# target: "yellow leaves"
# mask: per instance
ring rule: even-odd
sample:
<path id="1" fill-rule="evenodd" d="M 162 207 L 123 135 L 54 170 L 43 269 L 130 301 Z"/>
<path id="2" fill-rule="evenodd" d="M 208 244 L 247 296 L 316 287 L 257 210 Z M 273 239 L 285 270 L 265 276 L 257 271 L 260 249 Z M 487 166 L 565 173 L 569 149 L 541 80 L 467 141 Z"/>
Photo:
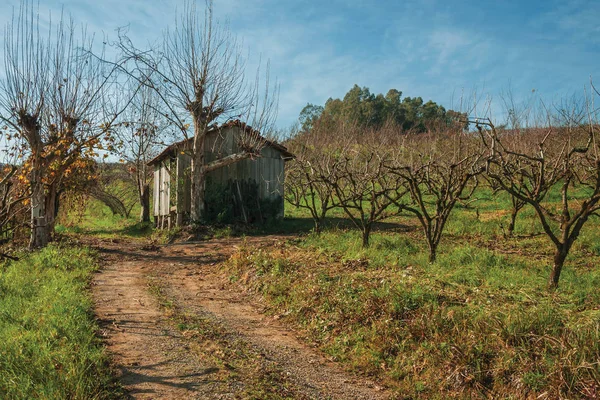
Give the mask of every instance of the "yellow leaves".
<path id="1" fill-rule="evenodd" d="M 27 182 L 28 180 L 28 178 L 26 174 L 22 173 L 17 176 L 18 180 L 22 182 Z"/>

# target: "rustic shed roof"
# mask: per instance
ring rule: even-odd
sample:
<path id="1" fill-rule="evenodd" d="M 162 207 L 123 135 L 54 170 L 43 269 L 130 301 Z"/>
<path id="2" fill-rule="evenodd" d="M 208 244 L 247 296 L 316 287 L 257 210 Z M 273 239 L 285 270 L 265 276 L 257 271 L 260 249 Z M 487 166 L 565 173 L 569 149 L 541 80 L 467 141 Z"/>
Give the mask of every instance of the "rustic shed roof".
<path id="1" fill-rule="evenodd" d="M 282 154 L 282 158 L 285 160 L 291 159 L 295 157 L 292 153 L 288 151 L 286 147 L 280 144 L 265 138 L 257 131 L 245 123 L 239 120 L 233 120 L 219 126 L 212 127 L 207 133 L 209 134 L 225 128 L 234 127 L 239 127 L 244 131 L 250 134 L 256 135 L 259 140 L 263 142 L 266 146 L 271 147 L 278 151 Z M 191 137 L 172 144 L 167 147 L 159 154 L 146 164 L 150 166 L 158 163 L 168 157 L 170 157 L 187 148 L 193 139 L 193 137 Z"/>

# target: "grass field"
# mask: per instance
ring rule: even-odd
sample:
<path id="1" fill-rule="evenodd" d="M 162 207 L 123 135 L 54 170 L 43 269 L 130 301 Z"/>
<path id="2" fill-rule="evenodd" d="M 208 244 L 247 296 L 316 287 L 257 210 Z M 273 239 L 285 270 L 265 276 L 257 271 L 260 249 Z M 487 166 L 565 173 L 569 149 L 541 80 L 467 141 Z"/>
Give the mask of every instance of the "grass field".
<path id="1" fill-rule="evenodd" d="M 120 393 L 111 376 L 105 352 L 96 335 L 97 328 L 92 312 L 92 304 L 87 290 L 91 274 L 97 268 L 93 251 L 72 246 L 52 245 L 41 251 L 24 255 L 20 261 L 3 263 L 0 267 L 0 398 L 11 399 L 103 399 L 118 398 Z"/>
<path id="2" fill-rule="evenodd" d="M 532 209 L 525 208 L 519 216 L 514 237 L 504 237 L 504 228 L 508 223 L 509 199 L 480 189 L 476 196 L 479 200 L 466 207 L 460 205 L 451 217 L 435 263 L 428 263 L 426 245 L 416 220 L 405 216 L 394 217 L 373 234 L 371 247 L 362 249 L 360 234 L 340 221 L 340 210 L 335 210 L 329 222 L 330 228 L 320 235 L 310 234 L 275 248 L 256 249 L 244 248 L 227 263 L 232 280 L 256 291 L 265 297 L 272 313 L 279 315 L 302 330 L 329 355 L 360 372 L 380 377 L 406 398 L 595 398 L 600 395 L 600 274 L 600 237 L 598 219 L 590 221 L 569 256 L 558 291 L 551 293 L 547 289 L 553 246 L 541 230 Z M 288 218 L 308 217 L 288 206 Z"/>

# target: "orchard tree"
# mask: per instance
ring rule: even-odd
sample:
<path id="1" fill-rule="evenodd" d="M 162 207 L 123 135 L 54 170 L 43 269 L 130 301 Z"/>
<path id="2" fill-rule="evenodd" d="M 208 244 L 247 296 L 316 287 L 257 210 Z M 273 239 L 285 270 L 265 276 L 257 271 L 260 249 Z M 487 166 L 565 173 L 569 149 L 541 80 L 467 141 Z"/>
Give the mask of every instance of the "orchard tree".
<path id="1" fill-rule="evenodd" d="M 58 199 L 65 176 L 77 173 L 77 163 L 86 158 L 95 157 L 104 140 L 110 140 L 111 127 L 123 106 L 119 101 L 118 91 L 114 90 L 117 68 L 108 68 L 92 55 L 93 44 L 85 29 L 77 30 L 73 21 L 62 16 L 56 24 L 50 23 L 47 32 L 42 32 L 44 24 L 40 22 L 38 12 L 28 3 L 22 3 L 20 8 L 5 29 L 4 44 L 4 74 L 0 87 L 0 117 L 6 125 L 5 135 L 18 142 L 18 152 L 22 159 L 30 189 L 29 198 L 31 209 L 31 231 L 30 248 L 45 247 L 53 233 Z"/>
<path id="2" fill-rule="evenodd" d="M 424 134 L 412 134 L 406 136 L 388 169 L 389 173 L 398 177 L 410 196 L 397 197 L 394 201 L 401 212 L 406 211 L 416 216 L 423 230 L 429 249 L 429 262 L 435 262 L 437 255 L 437 250 L 446 225 L 456 204 L 470 199 L 478 184 L 478 177 L 484 170 L 484 161 L 485 149 L 468 133 L 459 128 L 453 130 Z"/>
<path id="3" fill-rule="evenodd" d="M 120 46 L 125 58 L 135 64 L 135 73 L 142 77 L 141 82 L 155 90 L 162 102 L 165 117 L 178 127 L 186 138 L 192 138 L 191 158 L 191 220 L 197 222 L 203 220 L 205 204 L 205 186 L 207 173 L 242 160 L 259 155 L 264 142 L 256 132 L 269 133 L 274 122 L 277 104 L 277 85 L 270 87 L 268 69 L 263 87 L 260 82 L 258 69 L 253 83 L 249 81 L 242 48 L 227 26 L 221 24 L 214 18 L 212 1 L 208 1 L 203 15 L 196 7 L 195 2 L 186 2 L 173 28 L 165 32 L 162 45 L 158 50 L 142 51 L 135 48 L 126 36 L 121 37 Z M 230 119 L 242 119 L 255 129 L 245 129 L 238 144 L 239 152 L 209 162 L 205 160 L 205 140 L 208 133 L 217 123 Z M 193 136 L 187 133 L 191 129 Z"/>
<path id="4" fill-rule="evenodd" d="M 516 227 L 516 223 L 517 217 L 522 208 L 526 205 L 526 202 L 517 197 L 513 195 L 510 195 L 511 201 L 511 207 L 510 220 L 507 228 L 507 232 L 508 236 L 513 236 Z"/>
<path id="5" fill-rule="evenodd" d="M 327 212 L 339 206 L 336 201 L 334 186 L 329 185 L 327 177 L 330 172 L 331 155 L 329 151 L 330 132 L 325 132 L 316 125 L 312 130 L 300 132 L 286 143 L 288 150 L 294 154 L 295 158 L 286 165 L 285 190 L 285 198 L 287 202 L 296 207 L 305 209 L 309 211 L 313 220 L 315 233 L 320 234 Z"/>
<path id="6" fill-rule="evenodd" d="M 574 243 L 579 236 L 586 222 L 600 211 L 600 149 L 598 141 L 598 125 L 595 110 L 589 110 L 587 114 L 574 110 L 574 112 L 564 113 L 557 120 L 549 115 L 544 125 L 521 132 L 508 131 L 500 132 L 489 119 L 474 119 L 481 141 L 488 147 L 487 166 L 487 175 L 499 187 L 518 200 L 533 207 L 545 233 L 552 242 L 555 248 L 552 267 L 548 283 L 549 290 L 557 288 L 565 261 Z M 560 200 L 558 204 L 549 200 L 549 193 L 554 191 L 560 192 Z"/>
<path id="7" fill-rule="evenodd" d="M 354 124 L 339 124 L 336 131 L 330 134 L 337 139 L 325 148 L 325 158 L 326 164 L 322 178 L 333 191 L 333 197 L 354 225 L 362 234 L 362 246 L 366 248 L 370 243 L 370 235 L 375 224 L 397 213 L 390 205 L 397 203 L 408 193 L 401 184 L 399 175 L 387 173 L 387 167 L 393 160 L 393 143 L 397 138 L 374 129 L 366 130 Z"/>

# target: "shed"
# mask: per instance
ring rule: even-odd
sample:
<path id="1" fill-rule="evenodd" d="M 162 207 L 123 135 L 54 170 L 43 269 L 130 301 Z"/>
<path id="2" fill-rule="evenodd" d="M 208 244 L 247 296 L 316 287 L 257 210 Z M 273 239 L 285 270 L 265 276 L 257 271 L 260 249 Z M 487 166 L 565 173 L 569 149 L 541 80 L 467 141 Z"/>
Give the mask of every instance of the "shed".
<path id="1" fill-rule="evenodd" d="M 262 144 L 259 156 L 241 160 L 208 173 L 206 178 L 205 193 L 205 209 L 209 219 L 226 220 L 229 216 L 246 222 L 274 217 L 279 218 L 283 217 L 283 191 L 285 162 L 295 157 L 284 146 L 265 138 L 241 121 L 235 120 L 209 130 L 205 140 L 205 163 L 241 152 L 240 141 L 241 135 L 252 134 Z M 191 209 L 191 189 L 190 168 L 193 137 L 170 145 L 147 164 L 154 167 L 153 206 L 156 227 L 165 228 L 175 225 L 180 226 L 188 222 Z"/>

